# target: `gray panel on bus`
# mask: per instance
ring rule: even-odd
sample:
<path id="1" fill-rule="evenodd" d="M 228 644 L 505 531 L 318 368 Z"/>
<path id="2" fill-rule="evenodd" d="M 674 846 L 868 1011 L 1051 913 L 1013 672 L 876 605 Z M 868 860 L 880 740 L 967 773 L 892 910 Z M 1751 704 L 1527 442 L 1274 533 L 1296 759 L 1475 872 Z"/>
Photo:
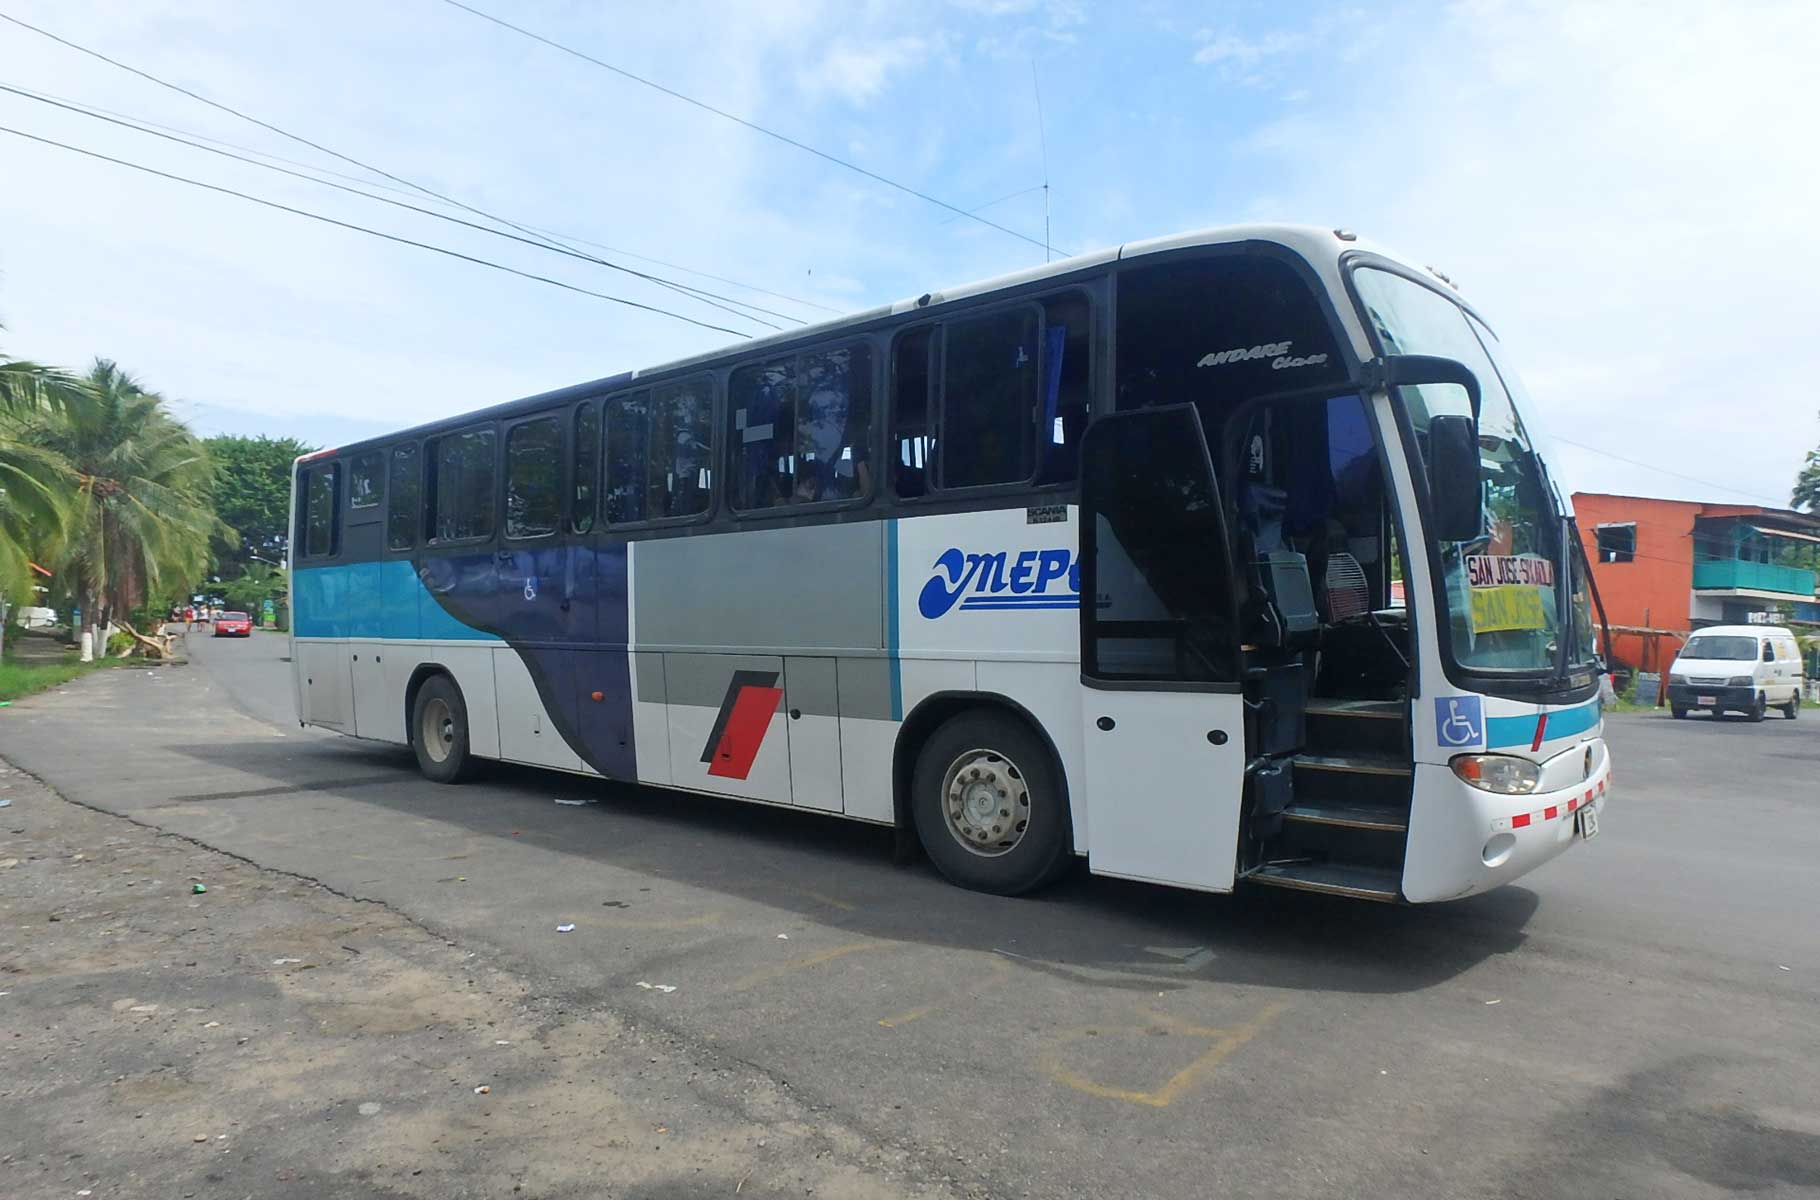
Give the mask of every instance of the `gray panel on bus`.
<path id="1" fill-rule="evenodd" d="M 634 546 L 633 601 L 637 645 L 643 647 L 753 648 L 822 651 L 885 648 L 885 524 L 879 520 L 854 523 L 689 536 L 638 542 Z"/>

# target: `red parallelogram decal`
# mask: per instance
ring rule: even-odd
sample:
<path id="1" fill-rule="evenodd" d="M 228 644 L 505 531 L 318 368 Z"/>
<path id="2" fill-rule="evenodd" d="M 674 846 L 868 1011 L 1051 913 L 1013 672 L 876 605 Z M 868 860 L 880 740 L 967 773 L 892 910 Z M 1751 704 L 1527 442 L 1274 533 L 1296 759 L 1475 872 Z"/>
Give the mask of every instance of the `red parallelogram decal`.
<path id="1" fill-rule="evenodd" d="M 737 671 L 733 676 L 700 760 L 708 765 L 708 774 L 746 780 L 783 693 L 776 685 L 777 672 Z"/>

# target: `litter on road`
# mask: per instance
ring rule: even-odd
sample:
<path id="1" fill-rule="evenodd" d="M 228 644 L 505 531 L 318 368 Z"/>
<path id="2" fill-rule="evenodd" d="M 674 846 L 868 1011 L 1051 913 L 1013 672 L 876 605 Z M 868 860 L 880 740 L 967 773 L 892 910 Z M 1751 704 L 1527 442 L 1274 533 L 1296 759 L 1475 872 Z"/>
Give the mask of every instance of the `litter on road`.
<path id="1" fill-rule="evenodd" d="M 272 960 L 272 965 L 277 966 L 295 964 L 299 964 L 303 962 L 302 958 L 286 957 L 283 957 Z"/>
<path id="2" fill-rule="evenodd" d="M 199 882 L 192 884 L 192 894 L 203 894 L 207 892 L 207 888 L 205 884 Z"/>
<path id="3" fill-rule="evenodd" d="M 637 982 L 636 986 L 642 989 L 651 990 L 656 990 L 667 994 L 672 993 L 677 990 L 677 985 L 671 985 L 657 984 L 642 980 Z"/>
<path id="4" fill-rule="evenodd" d="M 555 798 L 554 803 L 561 806 L 566 806 L 575 807 L 584 806 L 591 803 L 591 801 L 578 799 Z"/>
<path id="5" fill-rule="evenodd" d="M 486 1095 L 490 1094 L 491 1090 L 490 1086 L 486 1085 L 480 1085 L 473 1089 L 474 1094 L 479 1095 Z"/>
<path id="6" fill-rule="evenodd" d="M 557 926 L 557 932 L 562 933 L 568 933 L 575 931 L 576 925 L 572 923 L 565 923 Z"/>

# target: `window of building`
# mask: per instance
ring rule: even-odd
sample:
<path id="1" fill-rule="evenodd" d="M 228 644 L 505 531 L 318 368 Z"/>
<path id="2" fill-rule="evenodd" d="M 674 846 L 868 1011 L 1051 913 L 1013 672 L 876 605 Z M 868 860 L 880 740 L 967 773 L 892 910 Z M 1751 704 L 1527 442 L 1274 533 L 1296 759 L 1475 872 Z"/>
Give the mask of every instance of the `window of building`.
<path id="1" fill-rule="evenodd" d="M 712 383 L 704 377 L 611 398 L 606 404 L 605 501 L 609 524 L 692 517 L 709 511 L 712 495 Z"/>
<path id="2" fill-rule="evenodd" d="M 587 401 L 579 405 L 574 415 L 573 468 L 570 526 L 575 533 L 588 533 L 594 525 L 596 504 L 595 495 L 598 477 L 601 436 L 599 409 L 595 402 Z"/>
<path id="3" fill-rule="evenodd" d="M 391 453 L 388 484 L 389 504 L 387 522 L 388 547 L 393 550 L 408 550 L 415 546 L 421 519 L 420 501 L 421 495 L 418 445 L 411 443 L 394 447 Z"/>
<path id="4" fill-rule="evenodd" d="M 945 490 L 1022 481 L 1033 476 L 1033 422 L 1038 390 L 1038 311 L 1033 307 L 1021 307 L 945 324 L 943 334 L 939 483 Z"/>
<path id="5" fill-rule="evenodd" d="M 338 527 L 337 516 L 340 468 L 338 464 L 325 464 L 308 469 L 302 491 L 305 497 L 304 514 L 304 539 L 305 555 L 312 558 L 333 556 L 337 551 Z"/>
<path id="6" fill-rule="evenodd" d="M 871 367 L 868 347 L 857 345 L 812 352 L 746 367 L 734 372 L 728 389 L 733 446 L 732 503 L 736 509 L 749 510 L 860 498 L 870 492 Z"/>
<path id="7" fill-rule="evenodd" d="M 506 443 L 505 533 L 507 537 L 518 539 L 544 537 L 555 533 L 560 522 L 561 504 L 561 437 L 558 418 L 553 416 L 524 422 L 510 428 Z"/>
<path id="8" fill-rule="evenodd" d="M 382 498 L 382 478 L 383 464 L 381 452 L 373 452 L 356 456 L 351 460 L 349 502 L 350 508 L 356 510 L 378 507 Z"/>
<path id="9" fill-rule="evenodd" d="M 481 427 L 446 435 L 434 441 L 431 478 L 432 540 L 439 543 L 483 539 L 493 535 L 495 524 L 497 467 L 496 434 L 492 427 Z"/>
<path id="10" fill-rule="evenodd" d="M 1600 563 L 1627 563 L 1633 561 L 1636 553 L 1636 525 L 1632 523 L 1619 524 L 1602 524 L 1595 528 L 1598 556 Z"/>

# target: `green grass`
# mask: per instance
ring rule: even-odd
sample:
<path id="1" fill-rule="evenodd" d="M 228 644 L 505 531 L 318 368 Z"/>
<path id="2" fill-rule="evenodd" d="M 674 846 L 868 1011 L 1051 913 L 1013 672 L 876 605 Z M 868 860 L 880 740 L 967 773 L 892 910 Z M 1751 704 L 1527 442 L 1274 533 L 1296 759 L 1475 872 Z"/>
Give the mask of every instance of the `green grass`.
<path id="1" fill-rule="evenodd" d="M 129 660 L 109 659 L 86 664 L 75 661 L 75 655 L 72 651 L 68 662 L 19 662 L 9 654 L 4 662 L 0 662 L 0 702 L 8 702 L 53 688 L 98 669 L 105 669 Z"/>

